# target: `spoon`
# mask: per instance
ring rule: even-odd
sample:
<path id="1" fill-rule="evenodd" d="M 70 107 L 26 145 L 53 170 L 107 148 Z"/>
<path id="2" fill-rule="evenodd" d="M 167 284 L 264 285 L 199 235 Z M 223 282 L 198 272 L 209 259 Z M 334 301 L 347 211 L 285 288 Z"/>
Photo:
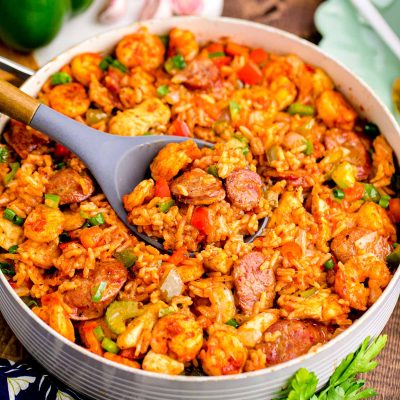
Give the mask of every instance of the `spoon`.
<path id="1" fill-rule="evenodd" d="M 161 251 L 165 251 L 161 243 L 138 231 L 136 226 L 129 224 L 122 200 L 123 195 L 130 193 L 145 177 L 150 163 L 160 150 L 169 143 L 187 141 L 187 137 L 153 135 L 132 137 L 113 135 L 96 130 L 78 122 L 52 109 L 5 81 L 0 79 L 0 112 L 5 114 L 44 133 L 70 150 L 83 160 L 97 181 L 111 206 L 122 221 L 140 238 Z M 250 243 L 261 234 L 267 223 L 267 218 L 260 221 L 258 232 L 245 238 L 245 242 Z M 212 144 L 198 139 L 192 139 L 201 147 L 212 147 Z"/>

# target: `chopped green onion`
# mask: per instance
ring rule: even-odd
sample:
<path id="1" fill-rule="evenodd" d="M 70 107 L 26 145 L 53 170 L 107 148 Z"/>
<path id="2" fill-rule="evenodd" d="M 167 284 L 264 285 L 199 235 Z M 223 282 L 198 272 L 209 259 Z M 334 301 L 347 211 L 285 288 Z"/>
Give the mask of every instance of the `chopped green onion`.
<path id="1" fill-rule="evenodd" d="M 165 69 L 168 73 L 170 73 L 175 70 L 181 70 L 185 68 L 186 67 L 186 63 L 182 55 L 178 54 L 178 55 L 168 58 L 164 65 Z"/>
<path id="2" fill-rule="evenodd" d="M 315 108 L 312 106 L 306 105 L 299 103 L 292 103 L 289 107 L 287 112 L 291 115 L 309 116 L 314 116 L 315 112 Z"/>
<path id="3" fill-rule="evenodd" d="M 102 340 L 101 345 L 102 343 L 102 348 L 108 352 L 115 354 L 117 354 L 119 351 L 120 350 L 116 343 L 112 340 L 106 337 Z"/>
<path id="4" fill-rule="evenodd" d="M 157 92 L 158 96 L 163 97 L 167 95 L 169 91 L 168 85 L 162 85 L 157 88 Z"/>
<path id="5" fill-rule="evenodd" d="M 39 303 L 37 301 L 33 299 L 29 296 L 24 296 L 20 298 L 24 301 L 24 302 L 29 308 L 38 307 L 39 305 Z"/>
<path id="6" fill-rule="evenodd" d="M 11 181 L 14 177 L 20 167 L 20 163 L 18 162 L 14 162 L 9 164 L 11 170 L 4 178 L 4 184 L 6 185 L 11 182 Z"/>
<path id="7" fill-rule="evenodd" d="M 236 320 L 232 318 L 233 319 L 228 320 L 225 324 L 233 327 L 237 329 L 240 325 L 239 324 Z"/>
<path id="8" fill-rule="evenodd" d="M 87 220 L 82 226 L 82 228 L 87 228 L 92 226 Z"/>
<path id="9" fill-rule="evenodd" d="M 334 181 L 341 189 L 345 189 L 353 187 L 356 181 L 355 173 L 355 169 L 353 165 L 346 161 L 344 161 L 335 167 L 335 168 L 331 174 L 331 177 Z"/>
<path id="10" fill-rule="evenodd" d="M 310 288 L 310 289 L 298 292 L 298 293 L 301 297 L 306 298 L 310 297 L 317 292 L 317 289 L 314 287 Z"/>
<path id="11" fill-rule="evenodd" d="M 15 225 L 22 226 L 24 224 L 24 220 L 23 218 L 18 216 L 17 214 L 14 218 L 13 222 Z"/>
<path id="12" fill-rule="evenodd" d="M 66 165 L 66 163 L 65 162 L 61 162 L 56 164 L 55 163 L 55 168 L 56 170 L 60 170 L 64 168 Z"/>
<path id="13" fill-rule="evenodd" d="M 242 153 L 245 157 L 249 152 L 250 151 L 248 147 L 246 146 L 247 147 L 243 147 L 242 149 Z"/>
<path id="14" fill-rule="evenodd" d="M 278 155 L 279 147 L 275 145 L 268 149 L 266 153 L 267 161 L 270 164 L 274 161 L 278 159 Z"/>
<path id="15" fill-rule="evenodd" d="M 19 245 L 18 247 L 18 245 L 14 245 L 10 247 L 9 246 L 8 252 L 11 254 L 16 254 L 18 250 Z"/>
<path id="16" fill-rule="evenodd" d="M 11 221 L 13 221 L 15 216 L 16 216 L 16 213 L 12 210 L 8 208 L 6 208 L 3 213 L 3 217 L 8 220 Z"/>
<path id="17" fill-rule="evenodd" d="M 247 144 L 248 142 L 248 141 L 245 137 L 238 135 L 233 135 L 233 139 L 234 138 L 241 142 L 242 143 L 243 143 Z"/>
<path id="18" fill-rule="evenodd" d="M 236 102 L 232 100 L 233 101 L 229 101 L 229 109 L 230 115 L 232 120 L 236 120 L 239 116 L 240 111 L 242 107 Z"/>
<path id="19" fill-rule="evenodd" d="M 146 132 L 142 135 L 145 136 L 153 135 L 153 133 L 151 132 Z"/>
<path id="20" fill-rule="evenodd" d="M 158 206 L 159 210 L 164 213 L 167 213 L 171 207 L 175 204 L 174 200 L 170 200 L 162 203 L 159 203 Z"/>
<path id="21" fill-rule="evenodd" d="M 158 312 L 158 317 L 161 318 L 167 315 L 169 315 L 176 312 L 174 308 L 172 307 L 168 307 L 160 309 L 159 314 Z"/>
<path id="22" fill-rule="evenodd" d="M 169 44 L 169 35 L 160 35 L 158 36 L 159 38 L 162 42 L 165 48 L 167 48 Z"/>
<path id="23" fill-rule="evenodd" d="M 104 331 L 100 325 L 98 325 L 93 329 L 93 333 L 98 341 L 101 342 L 102 342 L 105 337 Z"/>
<path id="24" fill-rule="evenodd" d="M 2 271 L 4 275 L 13 276 L 15 275 L 15 271 L 10 263 L 0 262 L 0 267 L 1 273 Z"/>
<path id="25" fill-rule="evenodd" d="M 92 296 L 92 302 L 100 302 L 102 298 L 104 290 L 106 289 L 107 283 L 108 282 L 102 281 L 95 287 L 94 293 Z"/>
<path id="26" fill-rule="evenodd" d="M 53 86 L 61 84 L 64 84 L 72 82 L 72 78 L 71 77 L 68 73 L 61 71 L 56 73 L 51 76 L 51 83 Z"/>
<path id="27" fill-rule="evenodd" d="M 400 264 L 400 246 L 398 246 L 386 257 L 386 261 L 390 266 L 394 267 L 398 267 Z"/>
<path id="28" fill-rule="evenodd" d="M 6 163 L 8 160 L 9 155 L 9 151 L 7 147 L 5 146 L 1 146 L 0 149 L 0 163 Z"/>
<path id="29" fill-rule="evenodd" d="M 210 59 L 222 57 L 224 57 L 227 55 L 223 52 L 212 52 L 214 53 L 209 53 L 208 56 Z"/>
<path id="30" fill-rule="evenodd" d="M 335 264 L 332 258 L 328 260 L 322 265 L 324 265 L 325 269 L 330 270 L 332 270 L 335 266 Z"/>
<path id="31" fill-rule="evenodd" d="M 372 201 L 376 203 L 378 203 L 381 197 L 379 192 L 373 184 L 368 184 L 364 183 L 364 191 L 363 200 L 368 201 Z"/>
<path id="32" fill-rule="evenodd" d="M 102 71 L 106 71 L 113 62 L 114 61 L 113 57 L 109 56 L 108 56 L 104 58 L 103 58 L 99 64 L 100 69 L 102 69 Z"/>
<path id="33" fill-rule="evenodd" d="M 105 112 L 99 109 L 89 108 L 86 113 L 86 120 L 87 124 L 92 125 L 93 125 L 107 118 L 108 116 Z"/>
<path id="34" fill-rule="evenodd" d="M 68 232 L 62 232 L 59 236 L 59 242 L 61 243 L 65 243 L 70 241 L 71 239 L 71 238 Z"/>
<path id="35" fill-rule="evenodd" d="M 364 126 L 364 133 L 370 136 L 374 137 L 379 135 L 380 133 L 379 127 L 375 124 L 371 122 L 366 122 Z"/>
<path id="36" fill-rule="evenodd" d="M 378 204 L 383 208 L 388 208 L 390 199 L 390 196 L 386 195 L 382 195 L 380 199 Z"/>
<path id="37" fill-rule="evenodd" d="M 136 262 L 138 258 L 134 253 L 133 255 L 132 249 L 127 248 L 129 249 L 125 249 L 118 252 L 114 252 L 114 257 L 123 264 L 126 268 L 130 268 L 135 265 Z"/>
<path id="38" fill-rule="evenodd" d="M 207 170 L 207 173 L 212 175 L 217 178 L 219 178 L 218 171 L 218 167 L 215 163 L 214 165 L 210 165 Z"/>
<path id="39" fill-rule="evenodd" d="M 302 152 L 307 156 L 312 155 L 314 151 L 313 147 L 313 143 L 308 139 L 307 138 L 305 142 L 306 146 L 306 149 Z"/>
<path id="40" fill-rule="evenodd" d="M 123 73 L 126 73 L 128 69 L 127 68 L 126 66 L 122 64 L 119 60 L 114 59 L 111 64 L 111 66 L 119 70 Z"/>
<path id="41" fill-rule="evenodd" d="M 400 243 L 393 243 L 393 248 L 396 249 L 399 244 Z"/>
<path id="42" fill-rule="evenodd" d="M 343 190 L 339 188 L 335 188 L 332 190 L 333 196 L 337 199 L 343 199 L 345 196 L 345 194 Z"/>
<path id="43" fill-rule="evenodd" d="M 104 217 L 102 213 L 98 213 L 93 217 L 88 218 L 88 222 L 93 226 L 101 225 L 105 223 Z"/>
<path id="44" fill-rule="evenodd" d="M 45 197 L 45 205 L 51 208 L 58 208 L 58 207 L 60 200 L 60 196 L 53 194 L 45 194 L 44 199 Z"/>
<path id="45" fill-rule="evenodd" d="M 143 309 L 139 309 L 139 303 L 135 301 L 113 301 L 108 307 L 105 314 L 105 320 L 108 326 L 112 332 L 119 335 L 123 333 L 126 329 L 126 320 L 137 317 L 143 313 Z"/>

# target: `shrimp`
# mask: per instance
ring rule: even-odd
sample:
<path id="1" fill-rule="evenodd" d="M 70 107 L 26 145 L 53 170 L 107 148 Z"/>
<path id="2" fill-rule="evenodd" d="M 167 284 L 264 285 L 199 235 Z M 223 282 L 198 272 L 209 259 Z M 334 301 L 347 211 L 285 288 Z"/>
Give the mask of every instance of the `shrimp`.
<path id="1" fill-rule="evenodd" d="M 83 53 L 74 57 L 71 62 L 71 71 L 74 78 L 83 85 L 88 86 L 91 80 L 92 76 L 99 80 L 102 76 L 104 72 L 100 69 L 99 65 L 102 59 L 100 55 L 96 53 Z"/>
<path id="2" fill-rule="evenodd" d="M 119 112 L 109 121 L 109 131 L 111 134 L 115 134 L 123 136 L 138 136 L 143 135 L 152 128 L 165 125 L 169 122 L 171 114 L 169 107 L 156 98 L 151 98 L 144 101 L 134 108 Z"/>
<path id="3" fill-rule="evenodd" d="M 238 329 L 238 334 L 239 338 L 243 344 L 247 347 L 254 347 L 262 338 L 264 332 L 273 324 L 278 321 L 279 317 L 279 311 L 271 309 L 271 310 L 258 314 L 246 322 L 241 325 Z"/>
<path id="4" fill-rule="evenodd" d="M 112 110 L 120 105 L 117 100 L 109 90 L 103 85 L 93 76 L 89 85 L 89 96 L 90 100 L 103 109 L 106 114 L 111 114 Z"/>
<path id="5" fill-rule="evenodd" d="M 150 350 L 146 355 L 143 360 L 142 367 L 145 370 L 159 373 L 163 373 L 171 375 L 180 375 L 184 370 L 184 364 L 166 355 L 162 354 L 158 354 Z"/>
<path id="6" fill-rule="evenodd" d="M 169 38 L 169 56 L 173 56 L 179 54 L 183 56 L 186 61 L 190 61 L 195 58 L 199 51 L 199 46 L 193 33 L 188 30 L 183 30 L 178 28 L 174 28 L 170 31 Z"/>
<path id="7" fill-rule="evenodd" d="M 41 268 L 48 269 L 54 265 L 54 261 L 60 256 L 61 252 L 58 246 L 58 241 L 54 240 L 47 243 L 43 243 L 28 239 L 20 245 L 18 251 L 21 257 L 22 261 L 28 264 L 33 262 L 34 265 Z"/>
<path id="8" fill-rule="evenodd" d="M 213 375 L 211 376 L 236 374 L 241 373 L 245 364 L 247 357 L 247 350 L 235 332 L 221 328 L 215 327 L 215 331 L 210 334 L 205 344 L 203 349 L 200 353 L 200 358 L 203 369 L 207 375 Z"/>
<path id="9" fill-rule="evenodd" d="M 118 44 L 116 48 L 116 55 L 118 60 L 123 64 L 129 68 L 140 66 L 147 70 L 152 70 L 158 68 L 162 63 L 164 59 L 165 48 L 160 38 L 156 35 L 151 34 L 145 29 L 140 29 L 138 32 L 124 37 Z"/>
<path id="10" fill-rule="evenodd" d="M 383 289 L 387 286 L 391 278 L 391 274 L 387 266 L 383 260 L 376 256 L 371 254 L 362 255 L 354 257 L 344 264 L 338 263 L 338 270 L 336 274 L 334 287 L 336 292 L 344 299 L 349 302 L 352 308 L 363 311 L 367 309 L 367 306 L 374 304 L 381 294 Z M 368 288 L 365 282 L 368 278 Z"/>
<path id="11" fill-rule="evenodd" d="M 100 342 L 97 338 L 93 331 L 99 326 L 97 320 L 90 321 L 84 321 L 80 323 L 78 327 L 79 335 L 84 346 L 90 351 L 95 354 L 102 356 L 103 354 L 103 350 Z"/>
<path id="12" fill-rule="evenodd" d="M 152 332 L 151 349 L 158 354 L 166 354 L 181 362 L 185 362 L 193 360 L 197 355 L 201 349 L 203 342 L 203 331 L 199 323 L 194 318 L 189 315 L 181 313 L 174 313 L 161 318 L 156 324 Z"/>
<path id="13" fill-rule="evenodd" d="M 296 97 L 297 93 L 296 85 L 290 80 L 285 76 L 279 76 L 273 80 L 270 86 L 270 89 L 273 94 L 273 98 L 277 101 L 279 110 L 282 110 L 286 108 L 292 103 L 293 103 Z"/>
<path id="14" fill-rule="evenodd" d="M 30 212 L 24 223 L 24 235 L 31 240 L 38 242 L 49 242 L 58 238 L 58 237 L 63 231 L 65 218 L 62 212 L 58 209 L 51 208 L 39 203 L 31 212 Z"/>
<path id="15" fill-rule="evenodd" d="M 166 303 L 160 301 L 155 304 L 149 304 L 145 306 L 144 313 L 140 316 L 132 320 L 128 325 L 126 329 L 117 339 L 117 345 L 122 349 L 135 348 L 135 355 L 138 356 L 146 353 L 150 345 L 151 339 L 151 332 L 158 319 L 158 314 L 161 309 L 167 307 Z"/>
<path id="16" fill-rule="evenodd" d="M 23 228 L 6 219 L 2 216 L 4 212 L 0 212 L 0 247 L 7 250 L 12 246 L 17 244 L 17 245 L 21 243 L 23 239 Z"/>
<path id="17" fill-rule="evenodd" d="M 72 83 L 63 84 L 55 86 L 50 92 L 49 95 L 50 106 L 57 111 L 63 114 L 72 118 L 78 117 L 84 114 L 88 109 L 90 104 L 90 100 L 87 94 L 83 85 L 79 83 Z"/>
<path id="18" fill-rule="evenodd" d="M 317 112 L 319 116 L 327 126 L 332 128 L 334 127 L 346 130 L 352 130 L 354 126 L 357 114 L 353 108 L 346 101 L 342 94 L 333 90 L 324 90 L 316 101 Z"/>
<path id="19" fill-rule="evenodd" d="M 127 211 L 131 211 L 134 208 L 143 204 L 147 200 L 151 199 L 154 195 L 154 182 L 151 178 L 140 182 L 129 195 L 124 195 L 123 198 L 124 207 Z"/>
<path id="20" fill-rule="evenodd" d="M 152 177 L 156 180 L 162 177 L 168 181 L 178 174 L 180 170 L 184 168 L 194 160 L 201 157 L 201 152 L 196 143 L 191 140 L 179 143 L 171 143 L 162 148 L 162 149 L 153 160 L 150 166 Z"/>

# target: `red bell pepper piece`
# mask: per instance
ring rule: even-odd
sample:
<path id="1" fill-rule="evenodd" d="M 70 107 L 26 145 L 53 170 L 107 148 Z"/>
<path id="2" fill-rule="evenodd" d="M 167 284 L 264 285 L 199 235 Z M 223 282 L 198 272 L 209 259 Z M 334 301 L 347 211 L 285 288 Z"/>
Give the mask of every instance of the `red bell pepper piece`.
<path id="1" fill-rule="evenodd" d="M 268 54 L 265 50 L 261 48 L 258 48 L 251 51 L 249 57 L 254 63 L 259 64 L 262 62 L 266 61 L 268 58 Z"/>
<path id="2" fill-rule="evenodd" d="M 170 189 L 169 188 L 168 183 L 165 178 L 161 177 L 156 181 L 155 188 L 155 197 L 161 197 L 159 198 L 167 197 L 171 197 Z"/>
<path id="3" fill-rule="evenodd" d="M 389 200 L 389 210 L 392 217 L 395 223 L 400 223 L 400 198 L 394 198 Z"/>
<path id="4" fill-rule="evenodd" d="M 207 235 L 211 232 L 212 227 L 211 226 L 210 218 L 208 208 L 204 207 L 199 207 L 194 210 L 191 220 L 191 225 L 198 229 L 201 233 L 203 233 Z"/>
<path id="5" fill-rule="evenodd" d="M 250 61 L 243 67 L 243 68 L 238 71 L 238 78 L 245 83 L 252 85 L 256 85 L 262 81 L 262 73 L 260 69 L 254 62 Z"/>
<path id="6" fill-rule="evenodd" d="M 55 145 L 54 154 L 55 156 L 60 157 L 65 157 L 70 155 L 71 151 L 64 146 L 58 143 Z"/>
<path id="7" fill-rule="evenodd" d="M 173 126 L 175 131 L 175 135 L 178 136 L 186 137 L 190 137 L 190 131 L 188 126 L 185 122 L 178 119 L 177 119 L 173 122 Z"/>
<path id="8" fill-rule="evenodd" d="M 167 260 L 168 263 L 172 263 L 173 264 L 178 265 L 183 262 L 186 257 L 187 250 L 186 246 L 182 246 L 173 253 Z"/>

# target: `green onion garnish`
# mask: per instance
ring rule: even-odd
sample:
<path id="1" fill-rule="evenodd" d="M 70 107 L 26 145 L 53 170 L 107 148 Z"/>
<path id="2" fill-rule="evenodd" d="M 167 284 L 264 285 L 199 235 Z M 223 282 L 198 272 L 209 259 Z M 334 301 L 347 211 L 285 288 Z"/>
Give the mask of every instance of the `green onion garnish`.
<path id="1" fill-rule="evenodd" d="M 343 190 L 339 188 L 335 188 L 332 190 L 333 196 L 337 199 L 341 199 L 345 198 L 345 194 Z"/>
<path id="2" fill-rule="evenodd" d="M 227 325 L 232 326 L 237 329 L 240 325 L 239 324 L 236 320 L 232 318 L 233 319 L 228 320 L 225 324 Z"/>
<path id="3" fill-rule="evenodd" d="M 114 257 L 123 264 L 126 268 L 130 268 L 135 265 L 136 262 L 138 258 L 132 251 L 131 249 L 125 249 L 114 253 Z"/>
<path id="4" fill-rule="evenodd" d="M 324 265 L 325 269 L 330 270 L 332 270 L 334 268 L 335 264 L 332 258 L 328 260 L 324 263 Z"/>
<path id="5" fill-rule="evenodd" d="M 93 332 L 95 336 L 99 342 L 102 342 L 105 337 L 104 331 L 103 330 L 101 326 L 99 325 L 100 326 L 95 326 L 97 327 L 93 329 Z"/>
<path id="6" fill-rule="evenodd" d="M 312 154 L 313 154 L 314 149 L 313 148 L 313 143 L 308 139 L 307 138 L 305 143 L 306 145 L 306 149 L 302 152 L 307 156 L 308 156 Z"/>
<path id="7" fill-rule="evenodd" d="M 119 351 L 120 350 L 116 343 L 112 340 L 106 337 L 102 340 L 101 344 L 103 349 L 108 352 L 115 354 L 117 354 Z"/>
<path id="8" fill-rule="evenodd" d="M 127 68 L 127 67 L 120 62 L 121 61 L 115 59 L 115 60 L 112 61 L 111 66 L 119 70 L 123 73 L 126 73 L 128 69 Z"/>
<path id="9" fill-rule="evenodd" d="M 13 221 L 15 216 L 16 216 L 16 213 L 12 210 L 8 208 L 6 208 L 3 213 L 3 217 L 8 220 L 11 221 Z"/>
<path id="10" fill-rule="evenodd" d="M 229 101 L 229 109 L 230 115 L 232 120 L 236 120 L 238 118 L 241 108 L 242 108 L 237 102 L 233 101 Z"/>
<path id="11" fill-rule="evenodd" d="M 218 172 L 218 168 L 216 164 L 209 166 L 207 170 L 207 173 L 212 175 L 217 178 L 219 177 Z"/>
<path id="12" fill-rule="evenodd" d="M 20 163 L 18 162 L 14 162 L 9 164 L 11 170 L 4 178 L 4 184 L 6 185 L 11 182 L 11 181 L 14 177 L 20 167 Z"/>
<path id="13" fill-rule="evenodd" d="M 295 114 L 302 116 L 314 116 L 315 112 L 315 108 L 312 106 L 306 105 L 299 103 L 292 103 L 289 107 L 287 111 L 290 115 L 297 115 Z"/>
<path id="14" fill-rule="evenodd" d="M 175 309 L 172 307 L 168 307 L 160 309 L 159 314 L 158 312 L 158 317 L 161 318 L 167 315 L 169 315 L 173 313 L 175 313 Z"/>
<path id="15" fill-rule="evenodd" d="M 242 148 L 242 153 L 245 157 L 249 152 L 249 149 L 246 145 L 246 147 Z"/>
<path id="16" fill-rule="evenodd" d="M 14 270 L 12 265 L 8 263 L 2 262 L 0 262 L 0 269 L 3 273 L 4 275 L 13 276 L 15 275 L 15 270 Z"/>
<path id="17" fill-rule="evenodd" d="M 103 58 L 99 64 L 100 69 L 103 69 L 101 70 L 106 71 L 113 62 L 114 61 L 113 57 L 109 56 L 108 56 L 104 58 Z"/>
<path id="18" fill-rule="evenodd" d="M 186 63 L 182 55 L 178 54 L 178 55 L 168 58 L 164 65 L 165 69 L 168 73 L 171 73 L 172 71 L 177 69 L 180 70 L 184 69 L 186 67 Z"/>
<path id="19" fill-rule="evenodd" d="M 400 243 L 393 243 L 393 248 L 396 249 L 399 244 Z"/>
<path id="20" fill-rule="evenodd" d="M 159 37 L 163 44 L 165 48 L 167 48 L 169 44 L 169 35 L 160 35 L 157 37 Z"/>
<path id="21" fill-rule="evenodd" d="M 60 199 L 60 196 L 53 194 L 46 194 L 44 195 L 45 201 L 45 205 L 51 208 L 58 208 L 59 203 Z"/>
<path id="22" fill-rule="evenodd" d="M 22 226 L 24 224 L 24 220 L 23 218 L 18 216 L 17 214 L 14 218 L 13 222 L 15 225 Z"/>
<path id="23" fill-rule="evenodd" d="M 214 53 L 209 53 L 208 56 L 210 59 L 222 57 L 224 57 L 227 55 L 223 52 L 212 52 Z"/>
<path id="24" fill-rule="evenodd" d="M 72 78 L 71 77 L 68 73 L 61 71 L 56 73 L 51 76 L 51 83 L 53 86 L 61 84 L 64 84 L 72 82 Z"/>
<path id="25" fill-rule="evenodd" d="M 310 297 L 317 292 L 317 289 L 314 287 L 310 288 L 310 289 L 298 292 L 298 293 L 301 297 L 306 298 Z"/>
<path id="26" fill-rule="evenodd" d="M 102 213 L 98 213 L 93 217 L 88 218 L 88 222 L 93 226 L 100 225 L 105 223 L 104 217 Z"/>
<path id="27" fill-rule="evenodd" d="M 158 208 L 161 212 L 166 213 L 168 212 L 171 207 L 175 204 L 174 200 L 168 200 L 170 201 L 163 202 L 158 204 Z"/>
<path id="28" fill-rule="evenodd" d="M 390 196 L 386 195 L 382 195 L 380 199 L 378 204 L 383 208 L 388 208 L 390 199 Z"/>
<path id="29" fill-rule="evenodd" d="M 379 192 L 373 184 L 368 184 L 364 183 L 364 191 L 363 200 L 368 201 L 372 201 L 376 203 L 378 203 L 381 197 Z"/>
<path id="30" fill-rule="evenodd" d="M 379 127 L 375 124 L 371 122 L 366 122 L 364 126 L 364 133 L 370 136 L 372 136 L 374 137 L 379 135 L 380 133 Z"/>
<path id="31" fill-rule="evenodd" d="M 169 91 L 168 85 L 162 85 L 157 88 L 157 92 L 158 96 L 163 97 L 167 95 Z"/>
<path id="32" fill-rule="evenodd" d="M 95 287 L 94 293 L 92 297 L 92 302 L 100 302 L 102 298 L 104 290 L 106 289 L 107 283 L 108 282 L 102 281 Z"/>
<path id="33" fill-rule="evenodd" d="M 18 250 L 18 245 L 14 245 L 10 247 L 9 246 L 8 252 L 11 254 L 16 254 Z"/>
<path id="34" fill-rule="evenodd" d="M 63 169 L 66 165 L 66 163 L 64 162 L 59 162 L 61 163 L 57 163 L 55 166 L 55 169 L 58 170 L 59 170 Z"/>
<path id="35" fill-rule="evenodd" d="M 9 153 L 9 149 L 5 146 L 1 146 L 0 149 L 0 163 L 6 163 L 8 161 Z"/>

